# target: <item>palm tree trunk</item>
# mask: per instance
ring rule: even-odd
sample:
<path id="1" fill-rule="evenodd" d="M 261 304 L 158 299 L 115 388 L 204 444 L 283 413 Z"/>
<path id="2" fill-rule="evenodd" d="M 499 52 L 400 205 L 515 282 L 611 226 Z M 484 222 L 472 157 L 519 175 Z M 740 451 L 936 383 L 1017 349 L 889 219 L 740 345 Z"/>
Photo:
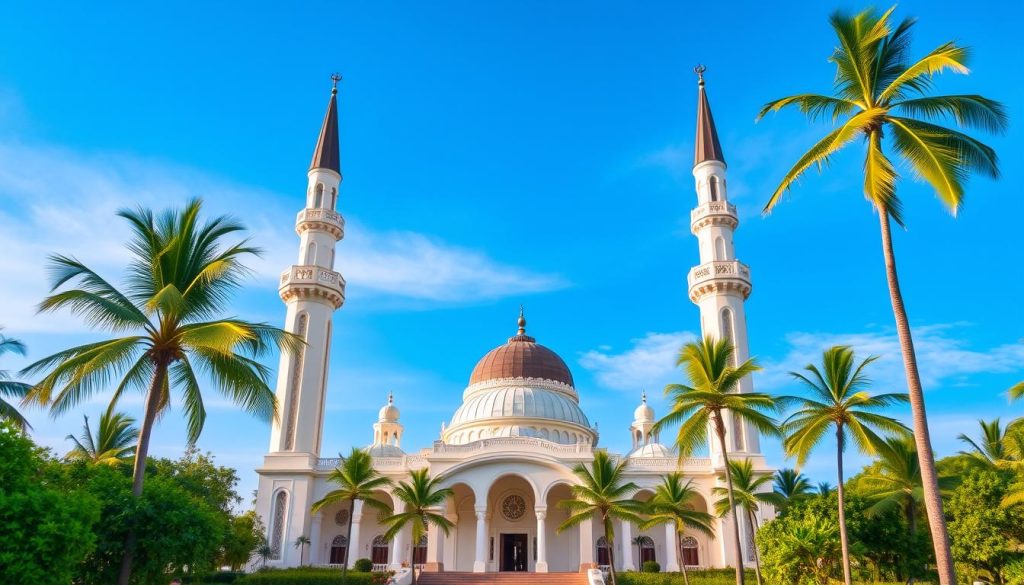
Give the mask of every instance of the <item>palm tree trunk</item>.
<path id="1" fill-rule="evenodd" d="M 916 544 L 917 529 L 916 506 L 912 496 L 911 496 L 908 502 L 907 510 L 910 533 L 912 537 L 911 541 L 912 545 Z M 913 585 L 915 579 L 912 566 L 908 565 L 908 576 L 907 585 Z"/>
<path id="2" fill-rule="evenodd" d="M 351 537 L 352 525 L 354 518 L 354 508 L 356 504 L 356 498 L 350 498 L 350 511 L 346 531 L 346 546 L 342 561 L 343 566 L 342 571 L 342 585 L 347 584 L 347 567 L 350 553 L 352 546 Z"/>
<path id="3" fill-rule="evenodd" d="M 688 577 L 682 544 L 682 531 L 676 531 L 676 544 L 680 567 L 683 575 L 684 585 L 689 585 Z"/>
<path id="4" fill-rule="evenodd" d="M 160 402 L 160 392 L 166 379 L 168 363 L 158 362 L 147 394 L 143 423 L 140 428 L 133 469 L 133 482 L 132 493 L 134 498 L 138 498 L 142 495 L 145 476 L 145 471 L 151 435 Z M 125 540 L 121 566 L 117 584 L 122 585 L 128 585 L 130 578 L 137 538 L 134 528 L 130 524 Z"/>
<path id="5" fill-rule="evenodd" d="M 733 492 L 733 483 L 729 464 L 728 451 L 725 439 L 725 429 L 722 421 L 720 412 L 713 412 L 713 420 L 716 433 L 718 436 L 722 451 L 725 470 L 726 474 L 729 506 L 732 518 L 734 533 L 734 543 L 736 554 L 736 559 L 735 576 L 737 585 L 745 585 L 745 577 L 743 563 L 742 546 L 740 538 L 740 530 Z"/>
<path id="6" fill-rule="evenodd" d="M 955 585 L 956 581 L 954 566 L 950 550 L 950 541 L 945 520 L 929 432 L 922 386 L 919 373 L 909 324 L 899 284 L 888 213 L 883 209 L 879 209 L 881 232 L 887 280 L 898 336 L 900 342 L 913 418 L 914 433 L 921 471 L 926 512 L 929 522 L 940 585 Z"/>
<path id="7" fill-rule="evenodd" d="M 759 552 L 756 545 L 756 531 L 757 531 L 754 514 L 752 510 L 747 510 L 748 520 L 750 524 L 754 541 L 754 552 L 757 585 L 761 585 L 762 581 L 761 568 L 759 556 Z"/>
<path id="8" fill-rule="evenodd" d="M 850 564 L 849 546 L 846 523 L 845 508 L 845 496 L 843 462 L 844 434 L 843 434 L 842 425 L 837 425 L 836 435 L 837 441 L 837 464 L 838 484 L 837 488 L 839 525 L 841 541 L 842 558 L 844 581 L 845 585 L 852 585 L 852 578 Z"/>

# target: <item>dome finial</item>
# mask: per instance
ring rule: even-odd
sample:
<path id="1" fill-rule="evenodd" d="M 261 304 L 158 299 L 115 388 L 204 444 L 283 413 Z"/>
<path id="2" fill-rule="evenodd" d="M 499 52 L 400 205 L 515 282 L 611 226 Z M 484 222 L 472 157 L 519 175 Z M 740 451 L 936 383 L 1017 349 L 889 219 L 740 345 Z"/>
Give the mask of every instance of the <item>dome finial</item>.
<path id="1" fill-rule="evenodd" d="M 642 393 L 642 403 L 644 404 L 648 403 L 647 402 L 646 390 L 643 390 Z"/>
<path id="2" fill-rule="evenodd" d="M 392 405 L 394 401 L 393 398 L 393 392 L 391 391 L 389 391 L 388 398 L 388 404 L 391 405 Z"/>
<path id="3" fill-rule="evenodd" d="M 526 333 L 525 326 L 526 328 L 526 320 L 524 314 L 524 308 L 521 304 L 519 313 L 518 324 L 518 330 L 517 335 L 525 335 Z"/>
<path id="4" fill-rule="evenodd" d="M 699 64 L 694 68 L 694 72 L 698 75 L 698 82 L 700 86 L 704 86 L 704 80 L 703 75 L 707 68 L 703 65 Z"/>
<path id="5" fill-rule="evenodd" d="M 331 75 L 330 79 L 331 79 L 333 83 L 332 90 L 332 95 L 337 95 L 337 86 L 338 82 L 344 78 L 338 73 L 336 72 Z"/>

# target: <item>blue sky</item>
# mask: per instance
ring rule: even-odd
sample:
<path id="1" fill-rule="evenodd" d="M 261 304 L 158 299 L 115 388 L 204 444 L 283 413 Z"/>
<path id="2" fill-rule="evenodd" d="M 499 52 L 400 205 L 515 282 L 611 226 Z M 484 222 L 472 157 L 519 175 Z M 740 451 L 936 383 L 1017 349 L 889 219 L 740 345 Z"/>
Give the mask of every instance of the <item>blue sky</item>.
<path id="1" fill-rule="evenodd" d="M 753 271 L 754 293 L 748 302 L 751 348 L 766 368 L 754 384 L 771 393 L 793 390 L 785 373 L 816 359 L 825 345 L 851 342 L 862 352 L 882 355 L 873 372 L 878 391 L 899 391 L 903 382 L 880 254 L 877 220 L 860 194 L 860 150 L 839 157 L 824 176 L 809 175 L 771 217 L 757 213 L 788 165 L 824 131 L 787 112 L 753 124 L 759 105 L 778 96 L 831 88 L 829 6 L 817 3 L 684 4 L 677 3 L 306 3 L 290 6 L 249 2 L 167 7 L 69 5 L 44 11 L 28 2 L 9 7 L 0 27 L 8 49 L 0 54 L 0 306 L 5 333 L 27 341 L 32 359 L 96 336 L 71 316 L 32 314 L 46 290 L 44 264 L 47 253 L 73 253 L 116 279 L 126 231 L 112 215 L 119 207 L 181 205 L 189 196 L 203 196 L 209 212 L 239 215 L 266 253 L 234 309 L 247 318 L 281 324 L 285 309 L 276 296 L 276 276 L 298 253 L 293 218 L 303 201 L 306 170 L 335 69 L 345 74 L 340 93 L 343 182 L 339 207 L 349 222 L 337 264 L 348 281 L 348 301 L 335 320 L 323 456 L 369 442 L 377 409 L 392 389 L 407 429 L 406 450 L 427 446 L 455 409 L 475 360 L 513 333 L 518 304 L 526 304 L 530 333 L 561 354 L 573 370 L 587 415 L 600 424 L 602 444 L 618 451 L 628 447 L 628 424 L 642 388 L 662 413 L 661 386 L 678 378 L 673 353 L 700 325 L 686 294 L 686 272 L 698 257 L 687 219 L 695 201 L 691 173 L 696 87 L 692 66 L 706 63 L 708 90 L 729 167 L 730 195 L 741 211 L 736 253 Z M 981 93 L 1007 104 L 1012 123 L 1005 136 L 982 136 L 1001 154 L 1003 178 L 972 180 L 962 216 L 952 219 L 924 186 L 905 179 L 900 185 L 908 227 L 895 242 L 939 454 L 955 452 L 958 432 L 975 432 L 974 418 L 1024 414 L 1024 406 L 1007 406 L 1004 390 L 1024 376 L 1021 246 L 1012 218 L 1022 217 L 1024 87 L 1017 64 L 1020 3 L 902 2 L 898 16 L 917 16 L 916 55 L 952 38 L 975 48 L 972 75 L 942 77 L 937 88 L 944 93 Z M 269 438 L 267 425 L 213 399 L 201 446 L 241 472 L 243 490 L 250 490 Z M 59 419 L 30 410 L 37 440 L 64 451 L 83 414 L 99 415 L 104 396 Z M 156 455 L 178 456 L 186 439 L 179 411 L 163 418 L 154 436 Z M 827 445 L 806 469 L 817 479 L 832 479 L 832 455 Z M 785 466 L 777 445 L 768 444 L 770 462 Z M 6 355 L 2 368 L 17 369 L 27 362 Z M 141 398 L 125 404 L 137 413 Z"/>

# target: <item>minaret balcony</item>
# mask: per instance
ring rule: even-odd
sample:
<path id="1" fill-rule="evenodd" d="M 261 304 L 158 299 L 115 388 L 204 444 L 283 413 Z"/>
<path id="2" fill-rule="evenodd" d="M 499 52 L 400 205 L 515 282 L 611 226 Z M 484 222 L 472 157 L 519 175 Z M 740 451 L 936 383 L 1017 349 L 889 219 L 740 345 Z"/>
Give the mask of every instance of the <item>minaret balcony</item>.
<path id="1" fill-rule="evenodd" d="M 721 201 L 712 201 L 700 205 L 691 211 L 691 231 L 694 235 L 701 229 L 709 225 L 726 225 L 734 229 L 738 226 L 738 218 L 736 212 L 736 206 L 730 203 Z"/>
<path id="2" fill-rule="evenodd" d="M 345 281 L 340 273 L 315 265 L 294 265 L 280 275 L 279 295 L 286 302 L 294 298 L 303 299 L 323 299 L 333 304 L 336 309 L 342 305 L 345 299 Z"/>
<path id="3" fill-rule="evenodd" d="M 303 231 L 310 230 L 317 230 L 329 232 L 338 240 L 342 239 L 344 235 L 345 222 L 341 214 L 333 210 L 324 208 L 307 208 L 302 210 L 297 214 L 296 221 L 296 233 L 301 236 Z"/>
<path id="4" fill-rule="evenodd" d="M 748 298 L 752 288 L 749 266 L 737 261 L 713 261 L 692 268 L 688 274 L 689 296 L 693 302 L 697 302 L 707 294 L 735 292 L 741 294 L 744 299 Z"/>

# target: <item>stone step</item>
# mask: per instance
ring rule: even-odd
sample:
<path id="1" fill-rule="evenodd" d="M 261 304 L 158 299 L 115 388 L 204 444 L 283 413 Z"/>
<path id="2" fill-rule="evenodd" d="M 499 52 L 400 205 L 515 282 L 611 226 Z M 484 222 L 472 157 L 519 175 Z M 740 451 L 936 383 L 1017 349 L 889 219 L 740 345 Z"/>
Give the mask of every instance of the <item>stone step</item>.
<path id="1" fill-rule="evenodd" d="M 584 573 L 539 573 L 517 572 L 474 573 L 466 572 L 425 572 L 417 576 L 419 585 L 515 585 L 519 584 L 540 585 L 586 585 L 587 581 Z"/>

